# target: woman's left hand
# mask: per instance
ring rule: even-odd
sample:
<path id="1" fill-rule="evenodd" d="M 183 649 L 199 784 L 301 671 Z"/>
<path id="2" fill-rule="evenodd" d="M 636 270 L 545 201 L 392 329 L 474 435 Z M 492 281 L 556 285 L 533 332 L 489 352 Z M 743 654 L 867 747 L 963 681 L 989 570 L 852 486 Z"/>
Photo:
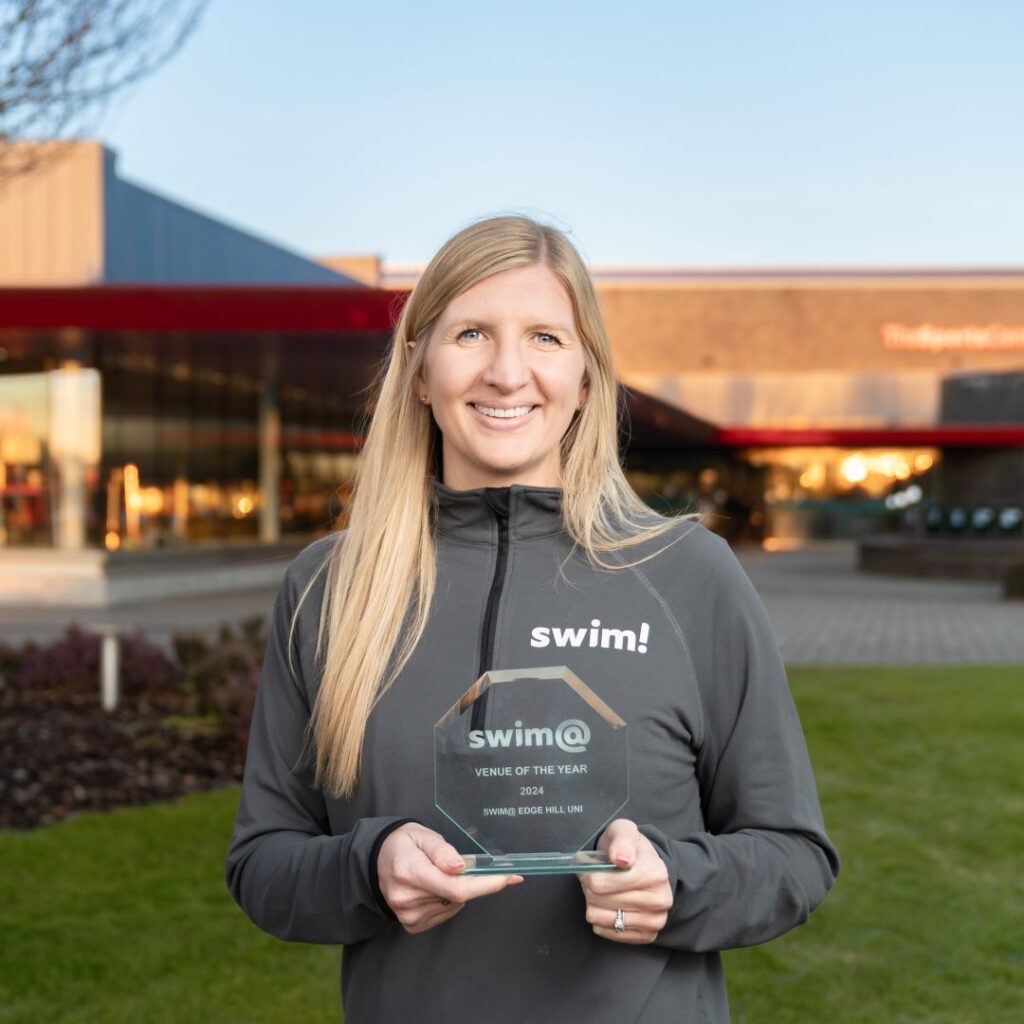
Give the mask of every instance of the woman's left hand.
<path id="1" fill-rule="evenodd" d="M 652 942 L 667 922 L 667 913 L 673 902 L 666 864 L 650 841 L 640 833 L 635 823 L 627 819 L 616 819 L 606 828 L 597 844 L 597 848 L 608 852 L 613 863 L 630 870 L 589 872 L 578 875 L 586 900 L 586 918 L 595 934 L 613 941 L 630 944 L 646 944 Z M 623 912 L 624 930 L 616 931 L 614 927 L 619 910 Z"/>

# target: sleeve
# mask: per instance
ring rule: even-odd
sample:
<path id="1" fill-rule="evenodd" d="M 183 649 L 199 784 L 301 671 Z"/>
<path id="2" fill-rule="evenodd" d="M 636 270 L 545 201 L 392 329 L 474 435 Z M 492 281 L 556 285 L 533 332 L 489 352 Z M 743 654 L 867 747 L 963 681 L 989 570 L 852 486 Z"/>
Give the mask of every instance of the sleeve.
<path id="1" fill-rule="evenodd" d="M 826 833 L 809 756 L 779 649 L 765 607 L 728 544 L 716 536 L 720 557 L 695 621 L 702 633 L 691 644 L 704 710 L 704 737 L 696 760 L 705 830 L 674 839 L 653 826 L 640 827 L 666 861 L 675 901 L 656 944 L 699 953 L 765 942 L 804 922 L 834 884 L 839 870 L 839 856 Z"/>
<path id="2" fill-rule="evenodd" d="M 256 925 L 280 940 L 345 945 L 365 940 L 395 919 L 381 897 L 377 884 L 375 858 L 384 837 L 408 819 L 394 817 L 362 818 L 343 835 L 332 835 L 322 790 L 313 789 L 300 763 L 305 727 L 311 713 L 301 675 L 296 679 L 290 669 L 286 650 L 295 591 L 290 570 L 276 598 L 271 618 L 267 647 L 260 675 L 250 731 L 239 807 L 225 864 L 225 881 L 234 900 Z M 297 649 L 293 658 L 296 668 L 301 664 Z"/>

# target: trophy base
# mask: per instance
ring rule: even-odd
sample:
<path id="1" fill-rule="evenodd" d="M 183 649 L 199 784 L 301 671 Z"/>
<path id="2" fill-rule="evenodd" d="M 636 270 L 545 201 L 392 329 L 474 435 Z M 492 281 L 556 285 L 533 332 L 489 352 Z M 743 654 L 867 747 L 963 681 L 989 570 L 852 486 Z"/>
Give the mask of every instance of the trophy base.
<path id="1" fill-rule="evenodd" d="M 625 870 L 610 862 L 607 852 L 597 851 L 582 851 L 575 853 L 518 853 L 503 855 L 471 854 L 461 855 L 467 867 L 462 874 L 473 875 L 506 874 L 529 875 L 552 875 L 614 870 Z"/>

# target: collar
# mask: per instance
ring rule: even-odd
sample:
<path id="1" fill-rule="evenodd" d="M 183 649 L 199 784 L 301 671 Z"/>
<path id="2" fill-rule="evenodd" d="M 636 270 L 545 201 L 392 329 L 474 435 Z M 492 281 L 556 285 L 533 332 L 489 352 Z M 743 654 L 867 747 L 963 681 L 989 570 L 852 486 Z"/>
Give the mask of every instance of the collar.
<path id="1" fill-rule="evenodd" d="M 437 532 L 465 542 L 490 544 L 497 543 L 499 517 L 508 518 L 509 537 L 513 541 L 550 535 L 564 531 L 561 509 L 562 489 L 558 488 L 514 484 L 506 487 L 454 490 L 435 478 L 430 483 Z"/>

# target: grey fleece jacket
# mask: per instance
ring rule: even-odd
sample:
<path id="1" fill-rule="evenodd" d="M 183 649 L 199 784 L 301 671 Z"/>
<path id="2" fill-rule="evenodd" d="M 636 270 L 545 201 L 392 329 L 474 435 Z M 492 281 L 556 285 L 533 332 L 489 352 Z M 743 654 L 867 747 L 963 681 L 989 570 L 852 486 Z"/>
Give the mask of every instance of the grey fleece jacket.
<path id="1" fill-rule="evenodd" d="M 839 858 L 825 831 L 809 757 L 776 641 L 762 602 L 727 543 L 698 523 L 682 522 L 667 535 L 617 556 L 624 562 L 678 541 L 643 566 L 614 572 L 595 569 L 579 551 L 559 570 L 572 545 L 562 525 L 559 489 L 528 486 L 458 491 L 434 482 L 438 583 L 429 623 L 413 657 L 370 717 L 358 790 L 351 800 L 338 801 L 311 787 L 310 755 L 301 739 L 320 681 L 313 654 L 326 557 L 344 533 L 314 541 L 292 562 L 276 600 L 251 728 L 240 804 L 226 863 L 226 885 L 253 923 L 281 940 L 344 945 L 342 995 L 347 1024 L 587 1021 L 591 1024 L 727 1023 L 729 1012 L 719 950 L 764 942 L 804 922 L 834 884 Z M 635 820 L 665 861 L 675 901 L 665 926 L 651 945 L 629 946 L 596 937 L 586 921 L 582 890 L 575 876 L 528 877 L 522 885 L 471 902 L 450 921 L 417 936 L 406 933 L 380 897 L 375 858 L 385 836 L 404 820 L 419 820 L 468 854 L 473 846 L 434 805 L 433 726 L 483 670 L 567 665 L 629 724 L 630 800 L 617 815 Z M 317 583 L 301 609 L 293 641 L 298 680 L 288 673 L 288 623 L 306 582 L 316 574 Z M 593 619 L 614 633 L 591 632 Z"/>

